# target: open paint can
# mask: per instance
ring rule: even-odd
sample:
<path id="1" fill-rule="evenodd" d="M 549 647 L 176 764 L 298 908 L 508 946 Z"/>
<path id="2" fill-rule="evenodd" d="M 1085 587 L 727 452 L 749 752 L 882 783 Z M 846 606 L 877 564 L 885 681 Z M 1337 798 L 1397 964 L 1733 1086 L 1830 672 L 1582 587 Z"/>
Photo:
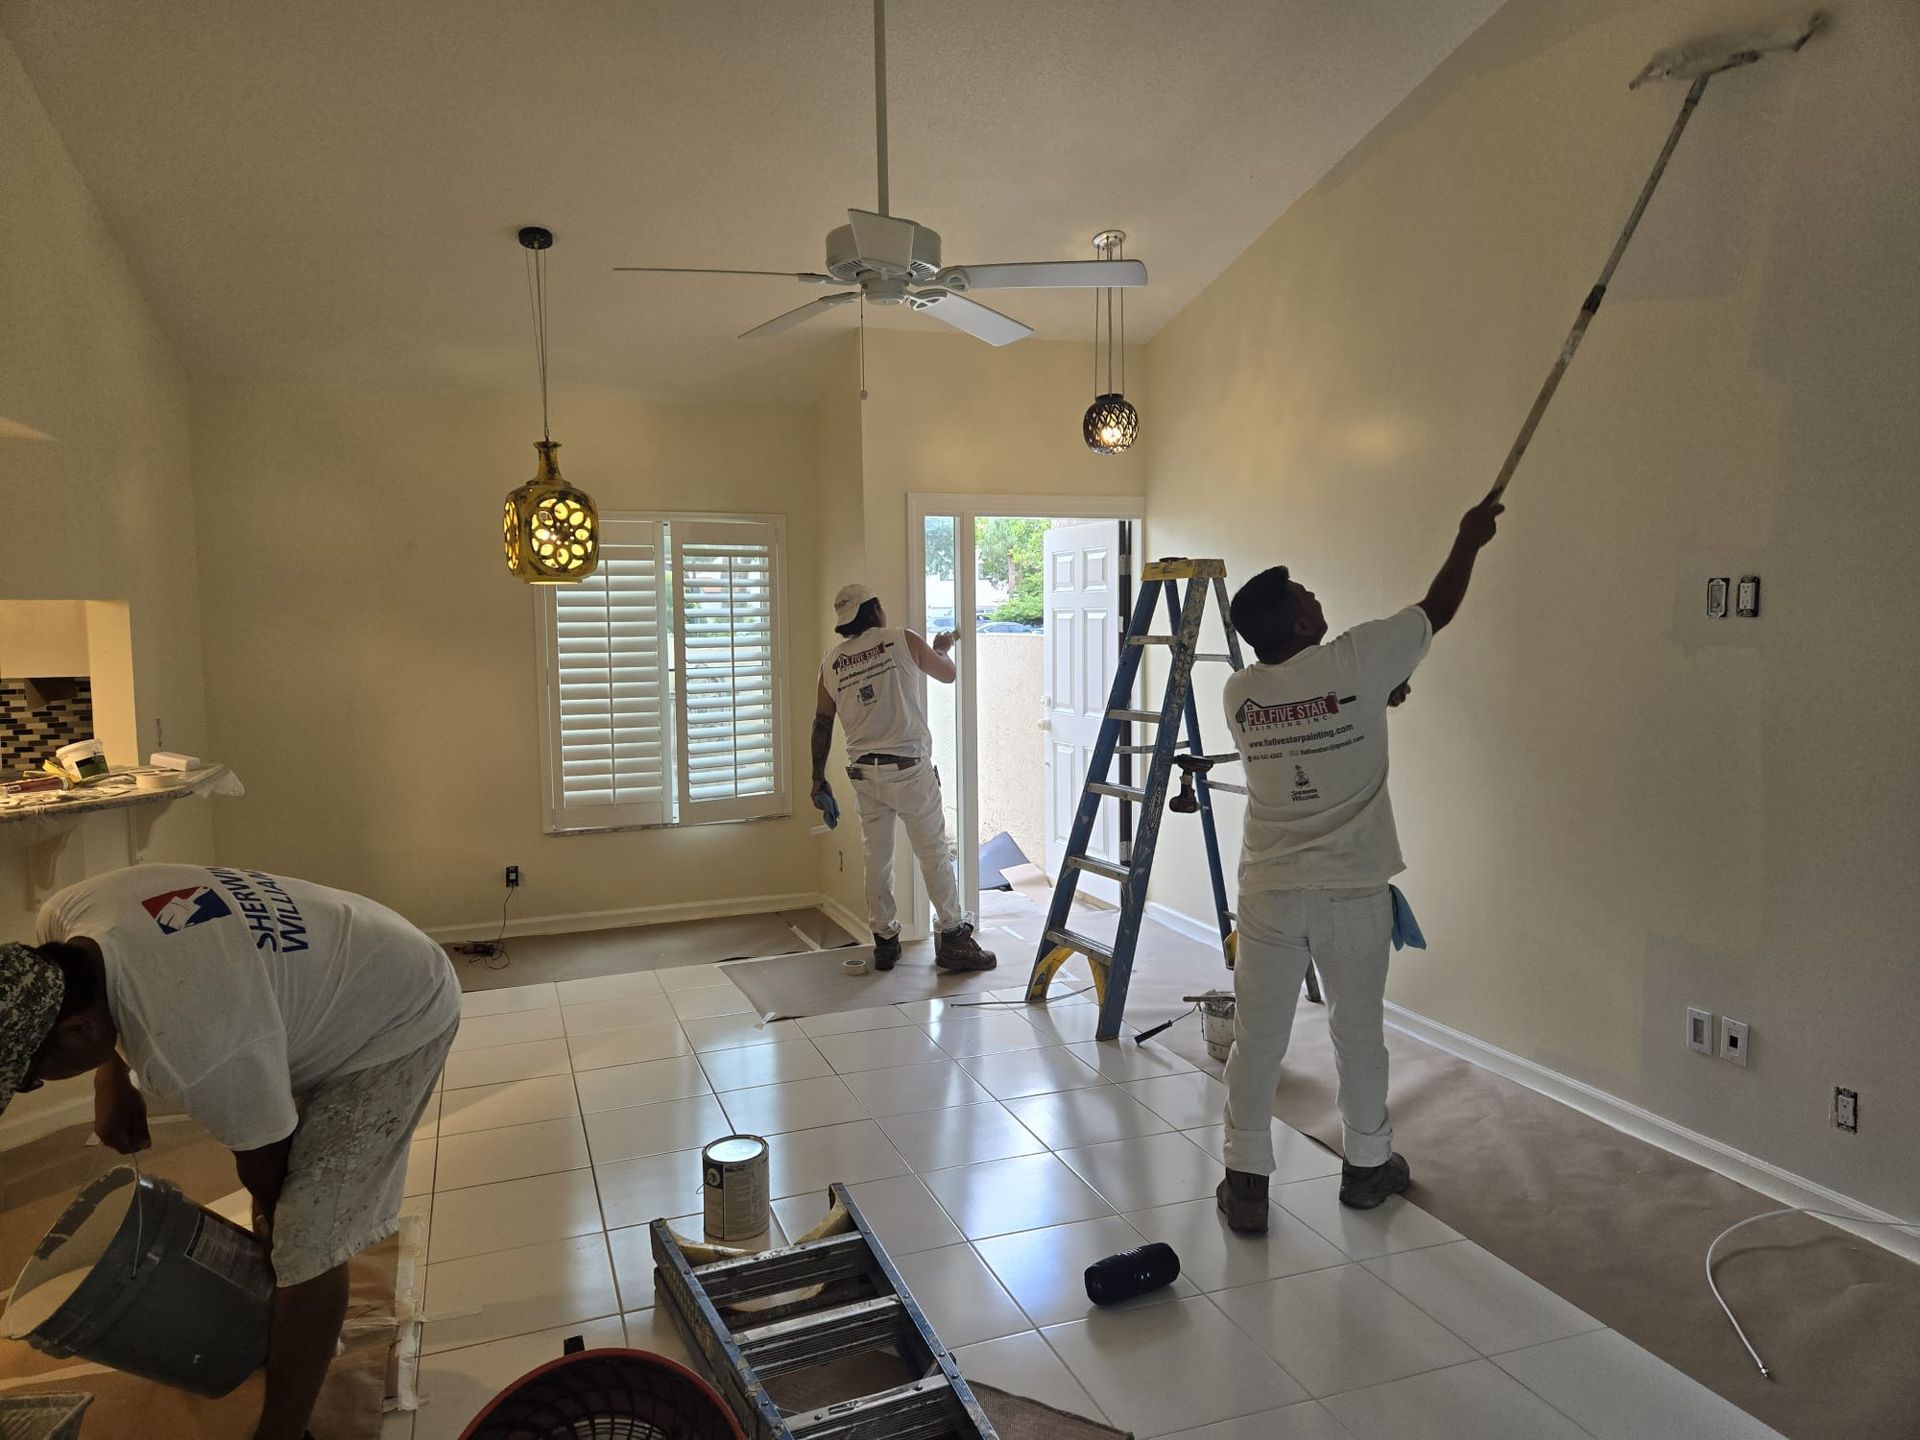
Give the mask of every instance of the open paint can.
<path id="1" fill-rule="evenodd" d="M 1210 1058 L 1223 1062 L 1229 1058 L 1234 1039 L 1235 999 L 1233 992 L 1214 990 L 1208 992 L 1197 1001 L 1203 1019 L 1203 1034 Z"/>
<path id="2" fill-rule="evenodd" d="M 708 1144 L 702 1153 L 705 1238 L 716 1241 L 740 1241 L 763 1235 L 770 1226 L 769 1171 L 769 1148 L 766 1140 L 760 1136 L 734 1134 Z"/>

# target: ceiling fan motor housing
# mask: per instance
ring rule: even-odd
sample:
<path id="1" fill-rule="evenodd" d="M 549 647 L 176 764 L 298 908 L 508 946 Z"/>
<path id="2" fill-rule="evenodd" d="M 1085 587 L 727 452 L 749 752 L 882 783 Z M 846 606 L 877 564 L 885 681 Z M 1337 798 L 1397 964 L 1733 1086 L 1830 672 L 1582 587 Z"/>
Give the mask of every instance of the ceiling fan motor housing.
<path id="1" fill-rule="evenodd" d="M 826 246 L 826 268 L 829 274 L 846 284 L 856 284 L 864 280 L 889 279 L 920 283 L 930 280 L 941 270 L 941 241 L 938 232 L 910 221 L 915 224 L 911 267 L 906 274 L 899 273 L 898 267 L 873 261 L 859 255 L 851 225 L 840 226 L 829 233 Z"/>

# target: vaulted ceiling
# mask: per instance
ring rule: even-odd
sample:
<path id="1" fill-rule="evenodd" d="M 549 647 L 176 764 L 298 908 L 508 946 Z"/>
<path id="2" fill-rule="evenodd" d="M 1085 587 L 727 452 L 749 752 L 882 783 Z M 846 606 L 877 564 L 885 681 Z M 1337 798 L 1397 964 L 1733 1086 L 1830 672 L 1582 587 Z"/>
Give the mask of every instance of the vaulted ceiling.
<path id="1" fill-rule="evenodd" d="M 876 198 L 869 0 L 334 0 L 300 6 L 247 0 L 0 0 L 0 22 L 183 361 L 196 378 L 251 377 L 440 385 L 527 383 L 532 363 L 519 225 L 548 225 L 555 379 L 618 385 L 654 399 L 806 401 L 820 390 L 822 350 L 855 321 L 849 306 L 775 340 L 736 341 L 735 334 L 818 293 L 786 280 L 619 276 L 617 263 L 817 270 L 827 230 Z M 1153 277 L 1128 303 L 1129 340 L 1148 340 L 1498 6 L 1493 0 L 895 0 L 888 7 L 893 210 L 941 231 L 947 262 L 1092 257 L 1091 235 L 1118 225 Z M 1085 292 L 981 296 L 1055 339 L 1087 339 L 1092 305 Z M 869 321 L 941 329 L 929 319 L 869 309 Z"/>

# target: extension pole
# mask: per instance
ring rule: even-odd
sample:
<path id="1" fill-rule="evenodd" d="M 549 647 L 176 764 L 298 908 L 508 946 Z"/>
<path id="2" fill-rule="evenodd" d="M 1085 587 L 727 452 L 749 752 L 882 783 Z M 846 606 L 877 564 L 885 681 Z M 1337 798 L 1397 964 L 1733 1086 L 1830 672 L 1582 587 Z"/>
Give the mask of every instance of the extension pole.
<path id="1" fill-rule="evenodd" d="M 1603 298 L 1615 271 L 1650 202 L 1683 133 L 1698 104 L 1711 74 L 1702 74 L 1693 81 L 1656 162 L 1612 250 L 1599 277 L 1586 298 L 1555 363 L 1547 377 L 1487 497 L 1490 502 L 1502 497 Z"/>

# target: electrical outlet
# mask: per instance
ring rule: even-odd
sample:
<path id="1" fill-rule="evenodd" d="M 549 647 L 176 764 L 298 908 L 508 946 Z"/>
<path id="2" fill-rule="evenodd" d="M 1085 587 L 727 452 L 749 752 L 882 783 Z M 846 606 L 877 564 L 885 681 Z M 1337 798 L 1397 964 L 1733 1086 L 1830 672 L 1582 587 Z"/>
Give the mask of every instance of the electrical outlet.
<path id="1" fill-rule="evenodd" d="M 1757 617 L 1760 612 L 1760 577 L 1753 575 L 1740 577 L 1736 593 L 1736 612 L 1739 616 L 1749 618 Z"/>
<path id="2" fill-rule="evenodd" d="M 1686 1044 L 1689 1049 L 1702 1054 L 1711 1056 L 1714 1052 L 1713 1031 L 1714 1018 L 1709 1011 L 1688 1007 L 1687 1012 Z"/>
<path id="3" fill-rule="evenodd" d="M 1747 1023 L 1722 1016 L 1720 1023 L 1720 1041 L 1719 1052 L 1720 1058 L 1744 1067 L 1748 1064 L 1748 1056 L 1750 1040 Z"/>
<path id="4" fill-rule="evenodd" d="M 520 867 L 516 864 L 512 864 L 505 867 L 505 885 L 509 888 L 514 888 L 519 886 L 521 882 L 521 874 Z"/>
<path id="5" fill-rule="evenodd" d="M 1846 1133 L 1858 1133 L 1858 1096 L 1856 1091 L 1836 1086 L 1834 1093 L 1832 1116 L 1834 1125 Z"/>

